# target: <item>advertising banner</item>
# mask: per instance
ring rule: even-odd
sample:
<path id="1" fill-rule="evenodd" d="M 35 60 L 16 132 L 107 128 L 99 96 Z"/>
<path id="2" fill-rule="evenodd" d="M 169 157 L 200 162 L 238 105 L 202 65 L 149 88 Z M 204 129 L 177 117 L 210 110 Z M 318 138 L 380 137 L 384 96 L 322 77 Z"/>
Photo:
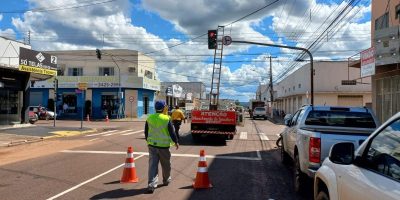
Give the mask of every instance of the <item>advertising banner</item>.
<path id="1" fill-rule="evenodd" d="M 371 76 L 375 74 L 375 51 L 374 47 L 372 47 L 370 48 L 365 50 L 361 52 L 361 77 L 366 77 Z"/>
<path id="2" fill-rule="evenodd" d="M 36 51 L 20 47 L 19 62 L 19 70 L 22 71 L 34 73 L 39 74 L 49 75 L 53 76 L 57 76 L 57 57 L 49 54 Z"/>
<path id="3" fill-rule="evenodd" d="M 192 123 L 197 123 L 206 124 L 204 123 L 211 124 L 224 124 L 229 125 L 236 124 L 236 112 L 232 111 L 224 111 L 204 110 L 193 110 L 192 113 Z"/>

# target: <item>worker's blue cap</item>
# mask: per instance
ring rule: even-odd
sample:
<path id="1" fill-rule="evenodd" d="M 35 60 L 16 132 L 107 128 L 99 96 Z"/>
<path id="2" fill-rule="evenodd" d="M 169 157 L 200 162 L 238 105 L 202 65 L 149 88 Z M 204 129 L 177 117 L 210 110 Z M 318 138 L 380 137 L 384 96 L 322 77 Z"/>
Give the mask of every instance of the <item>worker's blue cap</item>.
<path id="1" fill-rule="evenodd" d="M 166 105 L 166 102 L 162 100 L 159 100 L 155 102 L 155 109 L 158 111 L 160 111 L 164 109 Z"/>

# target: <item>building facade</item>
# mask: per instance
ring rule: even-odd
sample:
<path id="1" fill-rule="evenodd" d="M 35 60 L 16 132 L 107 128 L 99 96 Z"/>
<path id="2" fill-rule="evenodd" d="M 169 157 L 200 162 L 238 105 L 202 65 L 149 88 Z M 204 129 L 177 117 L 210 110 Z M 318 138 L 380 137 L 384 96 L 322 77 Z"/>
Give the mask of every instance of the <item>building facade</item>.
<path id="1" fill-rule="evenodd" d="M 364 106 L 371 107 L 372 98 L 371 95 L 371 78 L 364 78 L 359 80 L 357 85 L 342 85 L 342 80 L 352 80 L 360 77 L 360 68 L 349 68 L 347 62 L 330 61 L 328 62 L 314 62 L 314 68 L 315 72 L 314 77 L 314 105 L 347 106 Z M 310 64 L 306 64 L 290 75 L 278 83 L 274 85 L 274 102 L 273 107 L 275 112 L 293 113 L 303 105 L 310 104 L 311 93 L 310 72 Z M 270 95 L 269 90 L 266 90 L 267 99 Z"/>
<path id="2" fill-rule="evenodd" d="M 85 118 L 88 114 L 92 118 L 99 119 L 103 119 L 107 116 L 110 118 L 141 117 L 154 112 L 154 103 L 155 95 L 160 89 L 160 83 L 157 79 L 155 71 L 155 61 L 151 58 L 133 50 L 125 50 L 101 50 L 101 59 L 97 59 L 95 50 L 58 51 L 48 52 L 58 56 L 58 68 L 59 74 L 58 78 L 57 99 L 57 108 L 60 112 L 60 118 L 80 118 L 83 110 Z M 48 103 L 48 99 L 56 98 L 53 81 L 52 79 L 46 81 L 34 82 L 31 84 L 32 90 L 30 97 L 31 105 L 36 105 L 41 104 L 45 106 L 52 107 Z M 79 85 L 88 87 L 79 89 Z"/>
<path id="3" fill-rule="evenodd" d="M 176 106 L 180 103 L 188 102 L 192 103 L 198 100 L 207 98 L 206 97 L 206 91 L 205 84 L 201 82 L 162 82 L 161 85 L 160 93 L 157 95 L 157 99 L 164 100 L 166 101 L 168 105 L 172 106 Z"/>
<path id="4" fill-rule="evenodd" d="M 372 76 L 372 83 L 373 105 L 374 110 L 380 120 L 385 121 L 393 115 L 400 111 L 400 65 L 399 67 L 400 59 L 400 37 L 399 33 L 400 29 L 400 1 L 380 0 L 372 0 L 371 5 L 372 12 L 371 17 L 371 37 L 372 41 L 371 43 L 375 50 L 375 75 Z"/>
<path id="5" fill-rule="evenodd" d="M 24 123 L 28 123 L 29 87 L 29 81 L 39 80 L 43 80 L 53 77 L 49 75 L 43 72 L 42 64 L 50 59 L 49 55 L 31 50 L 31 46 L 21 42 L 3 37 L 0 36 L 0 115 L 0 125 L 6 125 Z M 21 56 L 27 56 L 26 52 L 35 60 L 29 60 L 31 63 L 26 62 L 29 61 Z M 29 65 L 35 63 L 40 65 L 33 67 L 29 66 Z M 21 68 L 20 60 L 25 61 Z M 25 53 L 21 53 L 22 50 Z"/>

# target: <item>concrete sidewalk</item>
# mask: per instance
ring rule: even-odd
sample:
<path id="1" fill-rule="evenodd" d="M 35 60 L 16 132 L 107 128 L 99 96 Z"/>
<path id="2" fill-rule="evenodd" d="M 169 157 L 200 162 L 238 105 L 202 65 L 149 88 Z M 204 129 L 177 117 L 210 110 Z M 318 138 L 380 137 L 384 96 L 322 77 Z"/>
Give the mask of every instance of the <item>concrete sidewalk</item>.
<path id="1" fill-rule="evenodd" d="M 133 123 L 139 123 L 140 126 L 144 126 L 145 119 L 141 119 L 135 118 L 132 119 L 128 118 L 123 119 L 113 119 L 109 122 L 101 121 L 83 121 L 83 127 L 81 130 L 81 121 L 75 120 L 57 120 L 55 128 L 52 120 L 40 120 L 36 123 L 34 125 L 30 124 L 23 124 L 4 126 L 0 126 L 0 147 L 4 147 L 22 144 L 27 143 L 40 141 L 51 138 L 60 137 L 67 137 L 103 131 L 113 129 L 118 129 L 125 126 L 130 125 Z"/>

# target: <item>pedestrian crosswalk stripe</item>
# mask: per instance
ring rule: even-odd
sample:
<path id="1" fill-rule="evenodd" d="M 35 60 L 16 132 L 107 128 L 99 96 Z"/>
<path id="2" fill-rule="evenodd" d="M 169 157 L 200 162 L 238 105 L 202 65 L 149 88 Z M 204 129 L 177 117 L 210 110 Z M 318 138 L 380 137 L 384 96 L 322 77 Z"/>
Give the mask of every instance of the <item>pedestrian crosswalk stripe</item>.
<path id="1" fill-rule="evenodd" d="M 126 136 L 127 135 L 131 135 L 145 131 L 143 130 L 138 130 L 140 131 L 131 132 L 123 134 L 122 135 Z"/>
<path id="2" fill-rule="evenodd" d="M 84 137 L 98 136 L 99 135 L 108 134 L 109 133 L 119 131 L 117 130 L 109 130 L 111 131 L 107 131 L 99 133 L 87 135 Z"/>
<path id="3" fill-rule="evenodd" d="M 123 131 L 122 131 L 110 133 L 103 135 L 101 136 L 109 136 L 117 134 L 119 134 L 129 132 L 134 130 L 125 130 Z"/>
<path id="4" fill-rule="evenodd" d="M 263 133 L 258 133 L 259 136 L 262 141 L 267 141 L 270 139 Z"/>
<path id="5" fill-rule="evenodd" d="M 247 132 L 241 132 L 240 135 L 239 139 L 243 140 L 247 140 Z"/>

